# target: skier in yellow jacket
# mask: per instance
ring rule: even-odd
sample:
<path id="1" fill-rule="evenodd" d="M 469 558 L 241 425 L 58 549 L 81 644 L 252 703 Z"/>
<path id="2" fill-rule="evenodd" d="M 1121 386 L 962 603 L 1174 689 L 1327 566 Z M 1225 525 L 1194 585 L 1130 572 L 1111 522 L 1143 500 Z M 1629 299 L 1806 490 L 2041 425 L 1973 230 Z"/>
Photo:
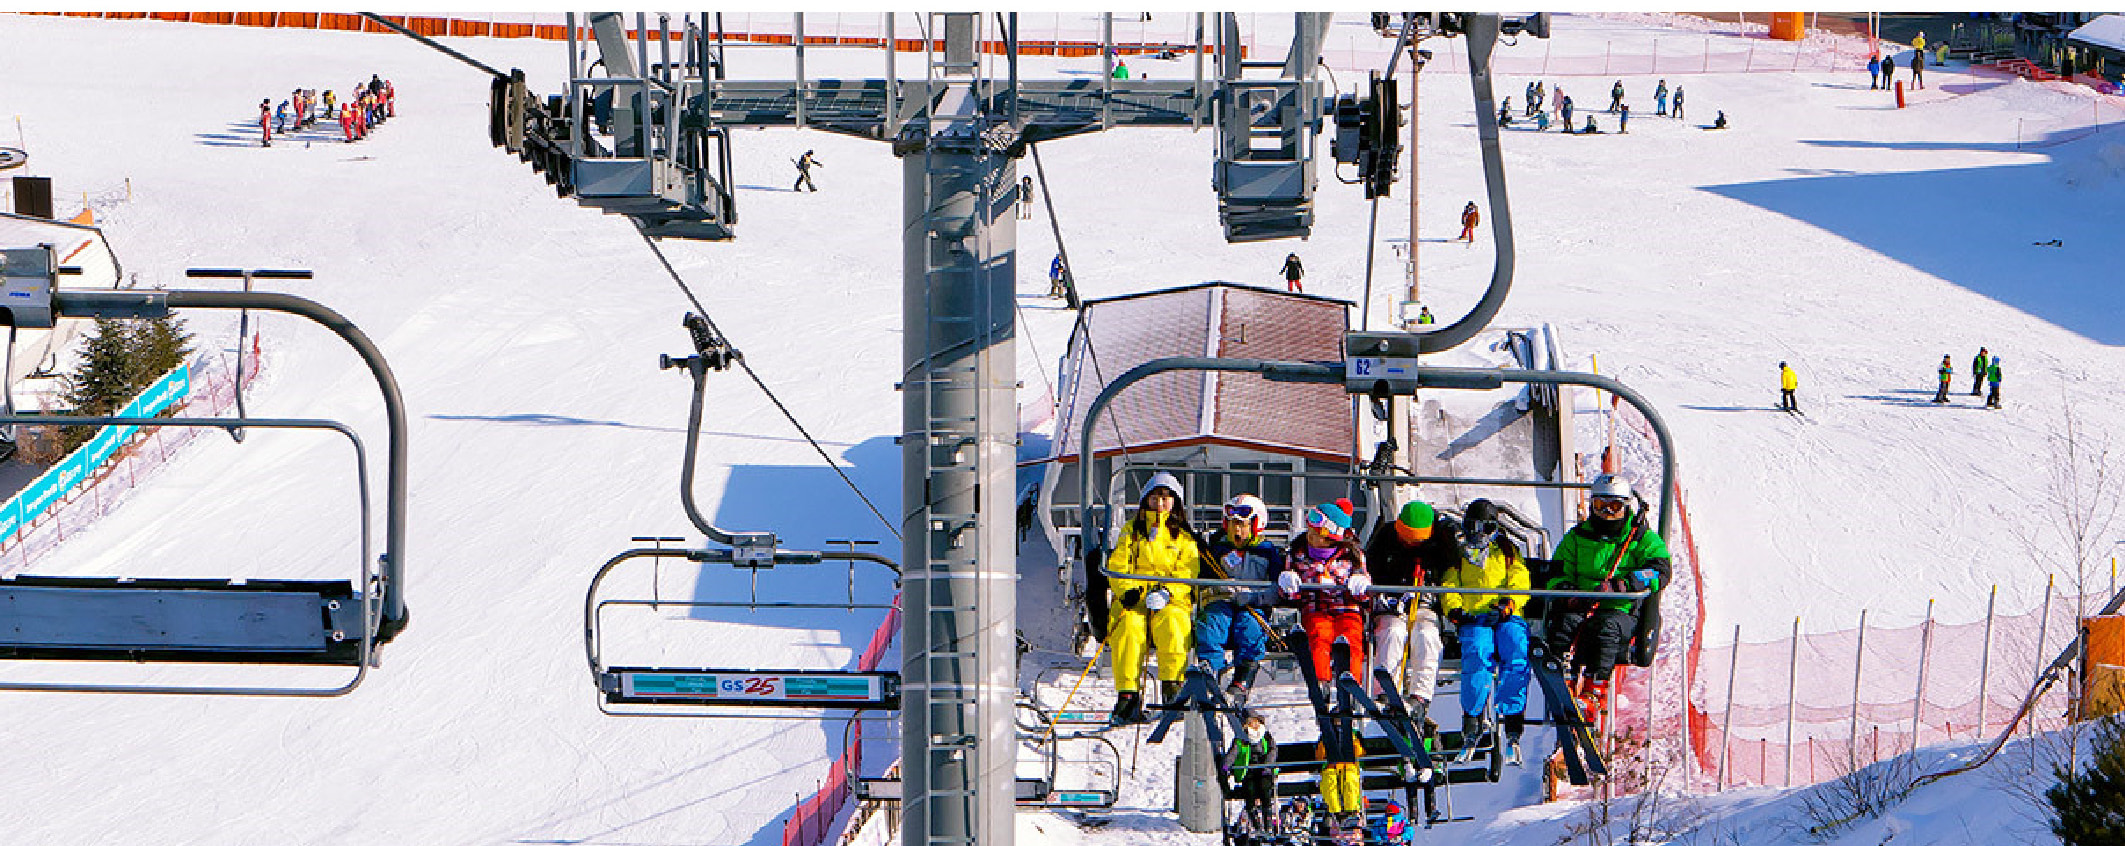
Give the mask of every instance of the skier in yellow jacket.
<path id="1" fill-rule="evenodd" d="M 1796 393 L 1798 384 L 1797 374 L 1783 361 L 1779 363 L 1781 387 L 1781 405 L 1780 410 L 1791 412 L 1799 412 Z"/>
<path id="2" fill-rule="evenodd" d="M 1156 647 L 1163 700 L 1170 701 L 1176 695 L 1187 666 L 1193 617 L 1193 588 L 1189 585 L 1127 579 L 1124 574 L 1173 578 L 1198 578 L 1200 565 L 1199 542 L 1188 525 L 1184 495 L 1177 477 L 1160 471 L 1146 483 L 1136 516 L 1129 521 L 1106 565 L 1111 572 L 1109 589 L 1114 596 L 1107 635 L 1118 698 L 1111 720 L 1116 724 L 1146 721 L 1139 681 L 1146 661 L 1147 640 Z"/>
<path id="3" fill-rule="evenodd" d="M 1441 606 L 1455 625 L 1462 651 L 1461 704 L 1463 708 L 1464 744 L 1474 745 L 1491 730 L 1484 718 L 1484 707 L 1495 691 L 1496 712 L 1502 716 L 1510 755 L 1517 754 L 1530 675 L 1528 625 L 1520 613 L 1525 596 L 1494 594 L 1444 594 Z M 1529 591 L 1530 576 L 1518 547 L 1502 533 L 1495 505 L 1484 498 L 1467 503 L 1460 526 L 1463 563 L 1446 572 L 1440 583 L 1445 587 Z"/>

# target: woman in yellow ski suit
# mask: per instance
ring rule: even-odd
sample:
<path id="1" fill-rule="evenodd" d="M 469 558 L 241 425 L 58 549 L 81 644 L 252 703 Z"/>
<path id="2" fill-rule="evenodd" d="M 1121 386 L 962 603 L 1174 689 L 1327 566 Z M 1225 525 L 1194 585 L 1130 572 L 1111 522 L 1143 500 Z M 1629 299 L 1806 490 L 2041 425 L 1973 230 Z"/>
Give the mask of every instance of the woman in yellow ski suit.
<path id="1" fill-rule="evenodd" d="M 1176 695 L 1187 666 L 1194 610 L 1192 586 L 1126 578 L 1126 574 L 1175 578 L 1198 578 L 1201 560 L 1197 538 L 1187 525 L 1185 500 L 1179 482 L 1172 474 L 1160 472 L 1146 484 L 1137 515 L 1127 524 L 1113 553 L 1107 558 L 1112 598 L 1106 644 L 1110 652 L 1118 697 L 1114 717 L 1117 723 L 1144 719 L 1139 682 L 1145 664 L 1147 639 L 1156 647 L 1162 694 L 1168 701 Z"/>

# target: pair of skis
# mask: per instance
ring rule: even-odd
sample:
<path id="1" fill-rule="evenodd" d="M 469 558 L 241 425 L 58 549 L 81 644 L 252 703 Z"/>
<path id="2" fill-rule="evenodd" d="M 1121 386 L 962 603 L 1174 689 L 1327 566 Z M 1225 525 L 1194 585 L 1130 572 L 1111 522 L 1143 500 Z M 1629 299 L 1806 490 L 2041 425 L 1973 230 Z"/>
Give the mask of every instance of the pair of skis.
<path id="1" fill-rule="evenodd" d="M 1585 716 L 1558 669 L 1545 659 L 1538 657 L 1533 668 L 1543 692 L 1551 722 L 1555 725 L 1569 780 L 1573 785 L 1584 786 L 1607 776 L 1607 770 L 1594 734 L 1593 725 Z"/>
<path id="2" fill-rule="evenodd" d="M 1335 677 L 1331 687 L 1324 687 L 1309 656 L 1303 654 L 1298 657 L 1298 663 L 1324 737 L 1336 731 L 1333 718 L 1338 710 L 1345 714 L 1360 712 L 1381 726 L 1386 737 L 1397 753 L 1413 768 L 1431 769 L 1431 756 L 1422 746 L 1421 733 L 1415 727 L 1416 716 L 1411 714 L 1390 673 L 1383 669 L 1375 669 L 1375 676 L 1389 704 L 1383 709 L 1364 691 L 1351 671 L 1351 647 L 1340 638 L 1331 648 L 1331 671 Z M 1353 743 L 1359 744 L 1362 755 L 1362 741 L 1353 737 Z M 1329 701 L 1332 692 L 1338 701 Z"/>

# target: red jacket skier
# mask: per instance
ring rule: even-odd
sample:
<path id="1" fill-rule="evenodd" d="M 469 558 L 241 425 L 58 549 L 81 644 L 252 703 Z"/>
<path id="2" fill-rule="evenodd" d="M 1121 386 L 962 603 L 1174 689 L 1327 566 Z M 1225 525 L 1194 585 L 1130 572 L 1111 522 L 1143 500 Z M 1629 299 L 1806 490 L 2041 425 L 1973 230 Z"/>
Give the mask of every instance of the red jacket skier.
<path id="1" fill-rule="evenodd" d="M 1364 667 L 1365 621 L 1364 598 L 1371 585 L 1362 551 L 1348 535 L 1352 520 L 1350 514 L 1332 502 L 1308 510 L 1306 517 L 1307 531 L 1291 544 L 1284 573 L 1279 575 L 1279 586 L 1286 598 L 1295 599 L 1301 610 L 1301 625 L 1307 634 L 1317 678 L 1331 680 L 1331 648 L 1339 638 L 1350 644 L 1350 668 Z M 1301 591 L 1301 584 L 1328 586 Z"/>
<path id="2" fill-rule="evenodd" d="M 262 137 L 262 146 L 270 147 L 272 130 L 272 111 L 269 98 L 261 100 L 259 118 Z"/>

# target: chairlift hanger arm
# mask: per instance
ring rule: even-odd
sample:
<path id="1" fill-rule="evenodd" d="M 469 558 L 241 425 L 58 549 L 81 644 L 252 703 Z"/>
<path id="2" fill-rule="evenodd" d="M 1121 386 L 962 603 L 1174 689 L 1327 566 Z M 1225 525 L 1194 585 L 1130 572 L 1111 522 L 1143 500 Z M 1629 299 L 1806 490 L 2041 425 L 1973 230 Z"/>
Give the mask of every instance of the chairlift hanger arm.
<path id="1" fill-rule="evenodd" d="M 52 296 L 53 312 L 62 317 L 131 317 L 152 318 L 167 315 L 172 308 L 253 309 L 282 312 L 306 318 L 334 332 L 357 352 L 376 380 L 383 397 L 387 426 L 385 509 L 385 547 L 382 566 L 381 621 L 378 640 L 388 640 L 407 625 L 408 617 L 403 595 L 405 547 L 405 508 L 407 480 L 407 427 L 403 397 L 387 361 L 369 337 L 345 317 L 319 303 L 294 295 L 272 292 L 54 290 Z"/>

